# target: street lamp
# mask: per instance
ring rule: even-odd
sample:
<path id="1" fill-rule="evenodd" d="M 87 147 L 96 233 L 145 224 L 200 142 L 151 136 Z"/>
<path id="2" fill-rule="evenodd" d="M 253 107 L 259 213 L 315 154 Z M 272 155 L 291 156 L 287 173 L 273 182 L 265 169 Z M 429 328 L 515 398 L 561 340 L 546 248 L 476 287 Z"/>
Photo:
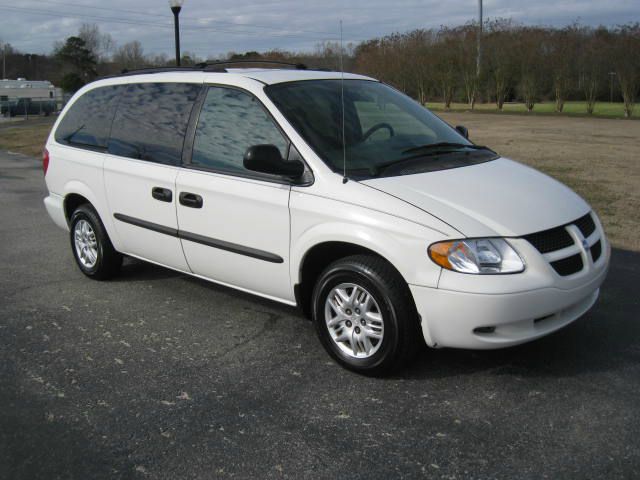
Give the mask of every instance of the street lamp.
<path id="1" fill-rule="evenodd" d="M 181 10 L 184 0 L 169 0 L 169 4 L 174 16 L 175 45 L 176 57 L 176 66 L 180 66 L 180 48 L 179 25 L 179 14 Z"/>

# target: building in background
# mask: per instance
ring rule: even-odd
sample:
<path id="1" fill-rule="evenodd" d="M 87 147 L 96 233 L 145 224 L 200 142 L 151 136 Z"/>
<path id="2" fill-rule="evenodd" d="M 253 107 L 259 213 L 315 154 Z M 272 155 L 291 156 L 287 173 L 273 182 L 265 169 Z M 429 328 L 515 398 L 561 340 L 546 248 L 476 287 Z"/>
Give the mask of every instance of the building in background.
<path id="1" fill-rule="evenodd" d="M 15 80 L 5 79 L 0 80 L 0 114 L 7 116 L 30 115 L 38 115 L 40 114 L 49 115 L 59 110 L 63 103 L 63 97 L 62 90 L 54 86 L 51 82 L 44 80 L 28 80 L 24 78 L 19 78 Z"/>

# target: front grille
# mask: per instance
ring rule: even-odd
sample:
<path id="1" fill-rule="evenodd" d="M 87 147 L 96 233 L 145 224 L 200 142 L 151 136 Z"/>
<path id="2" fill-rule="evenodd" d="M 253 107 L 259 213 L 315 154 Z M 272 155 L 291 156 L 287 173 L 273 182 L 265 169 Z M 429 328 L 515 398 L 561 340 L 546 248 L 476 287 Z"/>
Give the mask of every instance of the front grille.
<path id="1" fill-rule="evenodd" d="M 574 221 L 569 224 L 530 234 L 522 237 L 528 241 L 542 254 L 547 254 L 561 250 L 575 245 L 573 238 L 569 232 L 568 225 L 574 225 L 581 233 L 583 238 L 585 239 L 593 235 L 596 230 L 596 225 L 590 213 Z M 553 255 L 557 260 L 551 261 L 550 264 L 555 271 L 561 276 L 568 276 L 582 271 L 585 266 L 582 257 L 580 253 L 574 253 L 567 257 L 563 258 L 558 258 L 558 254 Z M 590 249 L 592 261 L 594 264 L 602 254 L 602 246 L 601 239 L 597 239 Z M 574 247 L 573 252 L 579 249 Z"/>
<path id="2" fill-rule="evenodd" d="M 524 236 L 523 238 L 527 240 L 542 254 L 548 253 L 568 247 L 574 244 L 574 243 L 572 238 L 564 226 L 562 226 Z"/>
<path id="3" fill-rule="evenodd" d="M 591 248 L 591 253 L 592 259 L 594 263 L 598 260 L 600 256 L 602 251 L 602 247 L 601 242 L 599 239 Z"/>
<path id="4" fill-rule="evenodd" d="M 578 272 L 582 270 L 584 265 L 580 253 L 572 256 L 559 260 L 550 263 L 551 265 L 558 274 L 562 276 L 567 276 Z"/>
<path id="5" fill-rule="evenodd" d="M 596 227 L 595 223 L 592 218 L 590 213 L 589 213 L 572 223 L 578 227 L 585 239 L 587 238 L 595 231 Z"/>

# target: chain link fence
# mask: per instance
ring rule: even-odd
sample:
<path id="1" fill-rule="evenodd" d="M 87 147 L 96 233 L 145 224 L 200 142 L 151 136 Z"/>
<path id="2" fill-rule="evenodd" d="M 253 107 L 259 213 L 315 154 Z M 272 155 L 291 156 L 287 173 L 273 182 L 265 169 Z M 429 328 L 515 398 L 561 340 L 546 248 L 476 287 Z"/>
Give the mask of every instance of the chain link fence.
<path id="1" fill-rule="evenodd" d="M 45 97 L 16 97 L 0 96 L 0 117 L 9 118 L 17 117 L 28 118 L 31 116 L 49 116 L 58 113 L 64 106 L 69 99 L 67 96 L 55 98 Z"/>

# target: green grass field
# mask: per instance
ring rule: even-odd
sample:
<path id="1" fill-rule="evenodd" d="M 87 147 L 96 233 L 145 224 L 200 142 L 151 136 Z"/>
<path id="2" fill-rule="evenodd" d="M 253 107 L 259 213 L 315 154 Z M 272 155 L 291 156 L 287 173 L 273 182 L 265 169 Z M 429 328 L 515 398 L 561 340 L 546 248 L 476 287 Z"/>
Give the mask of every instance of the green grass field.
<path id="1" fill-rule="evenodd" d="M 535 104 L 532 114 L 566 115 L 573 116 L 589 116 L 586 112 L 586 103 L 579 101 L 571 101 L 565 103 L 564 109 L 561 114 L 555 112 L 555 103 L 551 102 L 539 103 Z M 616 102 L 597 102 L 595 106 L 594 116 L 603 117 L 615 117 L 624 118 L 624 108 L 622 103 Z M 507 113 L 530 114 L 526 110 L 524 103 L 505 103 L 503 107 L 503 113 Z M 485 113 L 500 113 L 495 104 L 496 103 L 476 104 L 475 110 Z M 464 103 L 452 103 L 449 111 L 457 112 L 470 111 L 468 104 Z M 427 102 L 425 106 L 435 111 L 445 111 L 443 102 Z M 632 119 L 640 118 L 640 105 L 635 108 Z"/>

